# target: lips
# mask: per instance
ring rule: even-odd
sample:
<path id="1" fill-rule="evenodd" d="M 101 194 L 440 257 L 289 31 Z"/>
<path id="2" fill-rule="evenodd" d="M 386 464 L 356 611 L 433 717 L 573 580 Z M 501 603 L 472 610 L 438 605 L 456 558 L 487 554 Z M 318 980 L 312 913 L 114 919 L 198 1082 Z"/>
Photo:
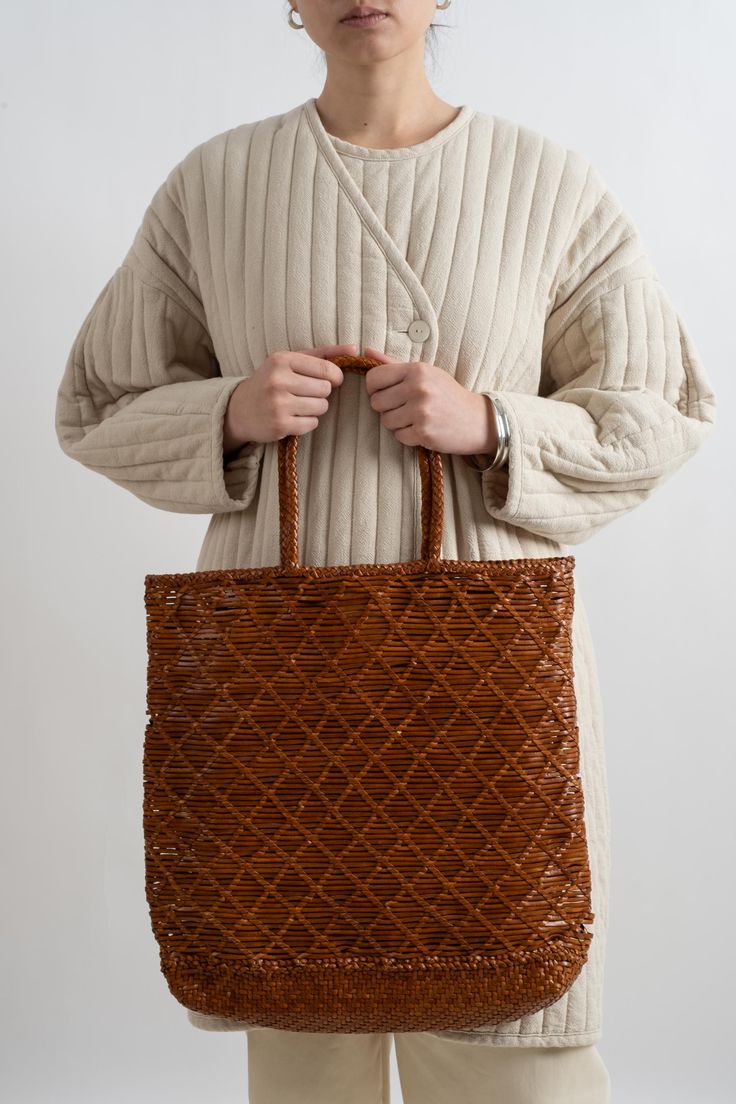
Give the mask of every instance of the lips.
<path id="1" fill-rule="evenodd" d="M 354 18 L 361 18 L 373 15 L 385 15 L 386 13 L 379 9 L 366 6 L 357 6 L 352 9 L 343 17 L 341 21 Z"/>

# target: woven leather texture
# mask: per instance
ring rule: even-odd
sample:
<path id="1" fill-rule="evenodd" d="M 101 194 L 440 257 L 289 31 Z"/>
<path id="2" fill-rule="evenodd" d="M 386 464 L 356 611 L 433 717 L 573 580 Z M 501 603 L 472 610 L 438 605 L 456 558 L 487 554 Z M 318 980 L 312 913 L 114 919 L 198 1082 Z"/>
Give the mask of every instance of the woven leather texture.
<path id="1" fill-rule="evenodd" d="M 517 1018 L 557 1001 L 581 971 L 592 935 L 584 926 L 593 920 L 572 664 L 573 556 L 474 562 L 441 560 L 442 468 L 438 454 L 417 448 L 422 478 L 422 554 L 411 563 L 305 566 L 297 563 L 296 437 L 279 442 L 282 537 L 281 566 L 145 576 L 148 670 L 143 813 L 147 898 L 164 976 L 174 997 L 191 1010 L 289 1030 L 357 1032 L 467 1029 Z M 335 362 L 363 368 L 376 362 L 340 356 Z"/>

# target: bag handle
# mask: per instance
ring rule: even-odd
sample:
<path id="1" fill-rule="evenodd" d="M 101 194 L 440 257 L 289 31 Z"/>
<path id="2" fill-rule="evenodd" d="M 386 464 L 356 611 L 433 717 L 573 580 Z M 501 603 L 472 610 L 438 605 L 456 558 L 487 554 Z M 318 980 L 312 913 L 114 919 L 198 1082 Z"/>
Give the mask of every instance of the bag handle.
<path id="1" fill-rule="evenodd" d="M 436 567 L 440 560 L 444 512 L 444 486 L 441 454 L 418 444 L 417 450 L 421 481 L 422 506 L 421 511 L 422 540 L 420 558 L 428 567 Z M 298 505 L 297 454 L 299 435 L 288 435 L 278 440 L 278 464 L 281 567 L 298 568 Z M 368 369 L 383 362 L 367 357 L 347 355 L 338 355 L 331 357 L 325 357 L 343 369 L 363 373 Z"/>

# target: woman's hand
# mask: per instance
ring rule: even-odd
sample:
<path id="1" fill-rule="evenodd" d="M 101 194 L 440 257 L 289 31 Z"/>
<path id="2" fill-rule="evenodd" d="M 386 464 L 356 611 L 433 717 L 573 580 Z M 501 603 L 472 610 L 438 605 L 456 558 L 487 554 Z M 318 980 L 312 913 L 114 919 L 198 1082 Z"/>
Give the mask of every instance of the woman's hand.
<path id="1" fill-rule="evenodd" d="M 319 423 L 319 416 L 327 411 L 332 388 L 343 383 L 344 375 L 340 367 L 322 358 L 343 355 L 357 355 L 357 344 L 328 345 L 297 351 L 277 351 L 268 356 L 253 374 L 242 381 L 232 392 L 225 413 L 223 450 L 226 457 L 247 442 L 268 442 L 278 440 L 288 435 L 302 435 L 315 429 Z"/>
<path id="2" fill-rule="evenodd" d="M 445 371 L 435 365 L 422 362 L 401 362 L 371 347 L 365 347 L 362 355 L 384 362 L 366 371 L 365 378 L 373 409 L 380 413 L 382 425 L 391 430 L 400 443 L 411 446 L 419 445 L 438 452 L 460 454 L 495 454 L 497 442 L 495 418 L 490 401 L 484 395 L 469 391 Z"/>

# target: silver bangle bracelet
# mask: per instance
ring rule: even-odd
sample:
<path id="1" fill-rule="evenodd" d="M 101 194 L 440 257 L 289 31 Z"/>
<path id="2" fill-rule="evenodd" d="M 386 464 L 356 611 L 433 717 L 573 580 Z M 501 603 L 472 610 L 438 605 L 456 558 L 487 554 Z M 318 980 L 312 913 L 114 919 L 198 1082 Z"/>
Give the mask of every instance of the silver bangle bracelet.
<path id="1" fill-rule="evenodd" d="M 497 446 L 496 453 L 490 465 L 486 470 L 492 470 L 502 466 L 507 460 L 509 453 L 509 447 L 510 433 L 508 420 L 505 412 L 501 404 L 500 405 L 495 398 L 491 400 L 495 415 L 496 420 L 497 438 Z"/>
<path id="2" fill-rule="evenodd" d="M 495 418 L 497 444 L 495 453 L 490 462 L 487 454 L 462 455 L 465 462 L 476 471 L 483 473 L 502 466 L 508 460 L 510 432 L 508 420 L 502 405 L 489 395 L 485 393 L 493 409 Z"/>

